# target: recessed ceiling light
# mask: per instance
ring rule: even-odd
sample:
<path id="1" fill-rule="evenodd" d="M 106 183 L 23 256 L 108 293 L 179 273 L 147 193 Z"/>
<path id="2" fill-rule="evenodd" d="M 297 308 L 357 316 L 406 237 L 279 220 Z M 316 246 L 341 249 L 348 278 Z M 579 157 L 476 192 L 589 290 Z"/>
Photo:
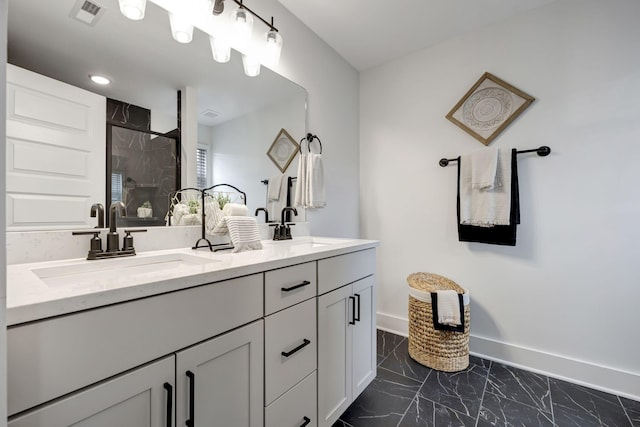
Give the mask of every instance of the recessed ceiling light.
<path id="1" fill-rule="evenodd" d="M 102 85 L 106 85 L 110 83 L 110 80 L 107 78 L 103 76 L 97 75 L 89 75 L 90 79 L 95 83 Z"/>

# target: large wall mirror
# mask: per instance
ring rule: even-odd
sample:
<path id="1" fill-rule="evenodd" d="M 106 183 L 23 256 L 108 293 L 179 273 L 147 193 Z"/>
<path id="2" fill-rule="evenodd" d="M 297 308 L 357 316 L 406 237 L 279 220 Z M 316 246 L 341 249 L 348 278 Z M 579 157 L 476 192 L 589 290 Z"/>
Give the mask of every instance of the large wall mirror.
<path id="1" fill-rule="evenodd" d="M 284 129 L 299 141 L 306 134 L 306 90 L 263 66 L 258 77 L 245 77 L 240 54 L 234 51 L 230 63 L 220 64 L 213 60 L 208 36 L 196 29 L 191 44 L 181 44 L 172 39 L 167 12 L 148 1 L 143 21 L 130 21 L 119 12 L 118 0 L 95 0 L 101 9 L 96 18 L 90 20 L 81 8 L 87 6 L 85 0 L 8 0 L 8 62 L 17 66 L 102 96 L 150 110 L 150 130 L 159 133 L 169 132 L 177 127 L 177 92 L 185 90 L 197 98 L 197 112 L 183 105 L 181 123 L 197 121 L 197 134 L 181 144 L 193 150 L 188 173 L 196 174 L 196 152 L 206 157 L 205 176 L 198 184 L 232 184 L 247 193 L 247 203 L 251 215 L 259 207 L 267 207 L 267 186 L 262 182 L 277 175 L 281 172 L 266 154 L 280 130 Z M 88 218 L 91 202 L 101 202 L 108 208 L 105 180 L 95 183 L 102 198 L 74 206 L 68 222 L 57 220 L 48 223 L 8 225 L 8 230 L 39 230 L 90 227 L 96 226 L 96 220 Z M 111 79 L 111 85 L 99 86 L 89 80 L 89 74 L 101 74 Z M 129 119 L 126 107 L 117 111 L 123 124 Z M 46 171 L 57 179 L 64 167 Z M 284 173 L 295 176 L 296 161 Z M 295 220 L 305 219 L 302 212 Z M 56 162 L 66 161 L 61 156 Z"/>

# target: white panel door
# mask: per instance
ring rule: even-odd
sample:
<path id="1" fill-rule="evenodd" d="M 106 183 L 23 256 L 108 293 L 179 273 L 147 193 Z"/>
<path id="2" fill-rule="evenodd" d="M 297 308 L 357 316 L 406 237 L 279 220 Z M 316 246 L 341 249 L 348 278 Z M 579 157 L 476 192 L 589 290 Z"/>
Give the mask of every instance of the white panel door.
<path id="1" fill-rule="evenodd" d="M 21 68 L 7 64 L 7 88 L 6 107 L 7 113 L 6 168 L 7 182 L 6 195 L 7 230 L 22 230 L 84 228 L 96 226 L 96 219 L 90 218 L 90 206 L 94 203 L 105 202 L 106 101 L 104 97 Z"/>
<path id="2" fill-rule="evenodd" d="M 353 307 L 351 291 L 352 287 L 348 285 L 318 297 L 318 423 L 320 427 L 331 426 L 349 406 L 352 400 L 352 347 L 353 319 Z"/>
<path id="3" fill-rule="evenodd" d="M 29 413 L 9 420 L 8 427 L 107 427 L 122 426 L 133 427 L 166 427 L 174 424 L 175 395 L 173 389 L 175 374 L 174 356 L 171 356 L 96 386 L 92 387 Z"/>
<path id="4" fill-rule="evenodd" d="M 176 363 L 177 389 L 177 426 L 237 427 L 263 427 L 264 369 L 263 358 L 264 354 L 263 321 L 259 320 L 241 328 L 177 353 Z"/>
<path id="5" fill-rule="evenodd" d="M 352 284 L 353 291 L 353 295 L 356 299 L 356 323 L 353 327 L 353 398 L 355 400 L 365 388 L 369 385 L 376 375 L 376 366 L 377 362 L 376 349 L 376 336 L 374 316 L 375 312 L 375 276 L 370 276 Z"/>

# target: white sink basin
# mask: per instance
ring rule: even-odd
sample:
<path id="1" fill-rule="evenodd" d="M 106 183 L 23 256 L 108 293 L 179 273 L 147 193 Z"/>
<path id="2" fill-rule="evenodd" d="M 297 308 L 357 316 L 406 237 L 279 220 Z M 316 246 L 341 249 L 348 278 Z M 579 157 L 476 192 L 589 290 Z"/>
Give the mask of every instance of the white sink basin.
<path id="1" fill-rule="evenodd" d="M 155 276 L 160 272 L 166 272 L 170 270 L 176 270 L 188 266 L 201 265 L 219 261 L 181 253 L 170 253 L 153 256 L 137 256 L 81 262 L 52 267 L 40 268 L 31 270 L 34 274 L 49 286 L 80 286 L 90 284 L 95 284 L 100 281 L 112 281 L 118 279 L 135 277 L 139 278 Z"/>

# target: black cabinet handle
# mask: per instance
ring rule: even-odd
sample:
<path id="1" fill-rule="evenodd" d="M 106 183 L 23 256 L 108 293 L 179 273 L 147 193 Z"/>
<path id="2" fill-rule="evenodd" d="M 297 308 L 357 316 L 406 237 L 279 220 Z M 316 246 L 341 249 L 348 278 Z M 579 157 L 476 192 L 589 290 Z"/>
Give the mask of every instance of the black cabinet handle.
<path id="1" fill-rule="evenodd" d="M 171 427 L 172 425 L 172 421 L 173 415 L 172 417 L 173 394 L 173 387 L 170 383 L 166 382 L 163 385 L 164 389 L 167 390 L 166 416 L 166 427 Z"/>
<path id="2" fill-rule="evenodd" d="M 300 350 L 305 347 L 311 343 L 312 342 L 307 339 L 304 339 L 302 344 L 293 349 L 288 352 L 281 352 L 281 355 L 285 357 L 289 357 Z"/>
<path id="3" fill-rule="evenodd" d="M 195 422 L 194 418 L 195 416 L 195 374 L 191 371 L 186 371 L 186 375 L 189 379 L 189 418 L 185 423 L 187 427 L 195 427 Z"/>
<path id="4" fill-rule="evenodd" d="M 357 315 L 354 315 L 354 321 L 360 321 L 360 294 L 354 294 L 357 299 Z"/>
<path id="5" fill-rule="evenodd" d="M 354 296 L 350 296 L 348 297 L 352 304 L 352 320 L 349 321 L 349 324 L 354 325 L 355 325 L 355 316 L 356 304 L 356 300 Z"/>
<path id="6" fill-rule="evenodd" d="M 305 416 L 302 418 L 304 419 L 304 423 L 303 424 L 302 423 L 300 427 L 304 427 L 308 425 L 311 421 L 311 419 Z"/>
<path id="7" fill-rule="evenodd" d="M 281 291 L 285 292 L 289 292 L 302 287 L 309 285 L 311 282 L 305 280 L 299 284 L 291 287 L 286 288 L 284 287 L 281 288 Z"/>

